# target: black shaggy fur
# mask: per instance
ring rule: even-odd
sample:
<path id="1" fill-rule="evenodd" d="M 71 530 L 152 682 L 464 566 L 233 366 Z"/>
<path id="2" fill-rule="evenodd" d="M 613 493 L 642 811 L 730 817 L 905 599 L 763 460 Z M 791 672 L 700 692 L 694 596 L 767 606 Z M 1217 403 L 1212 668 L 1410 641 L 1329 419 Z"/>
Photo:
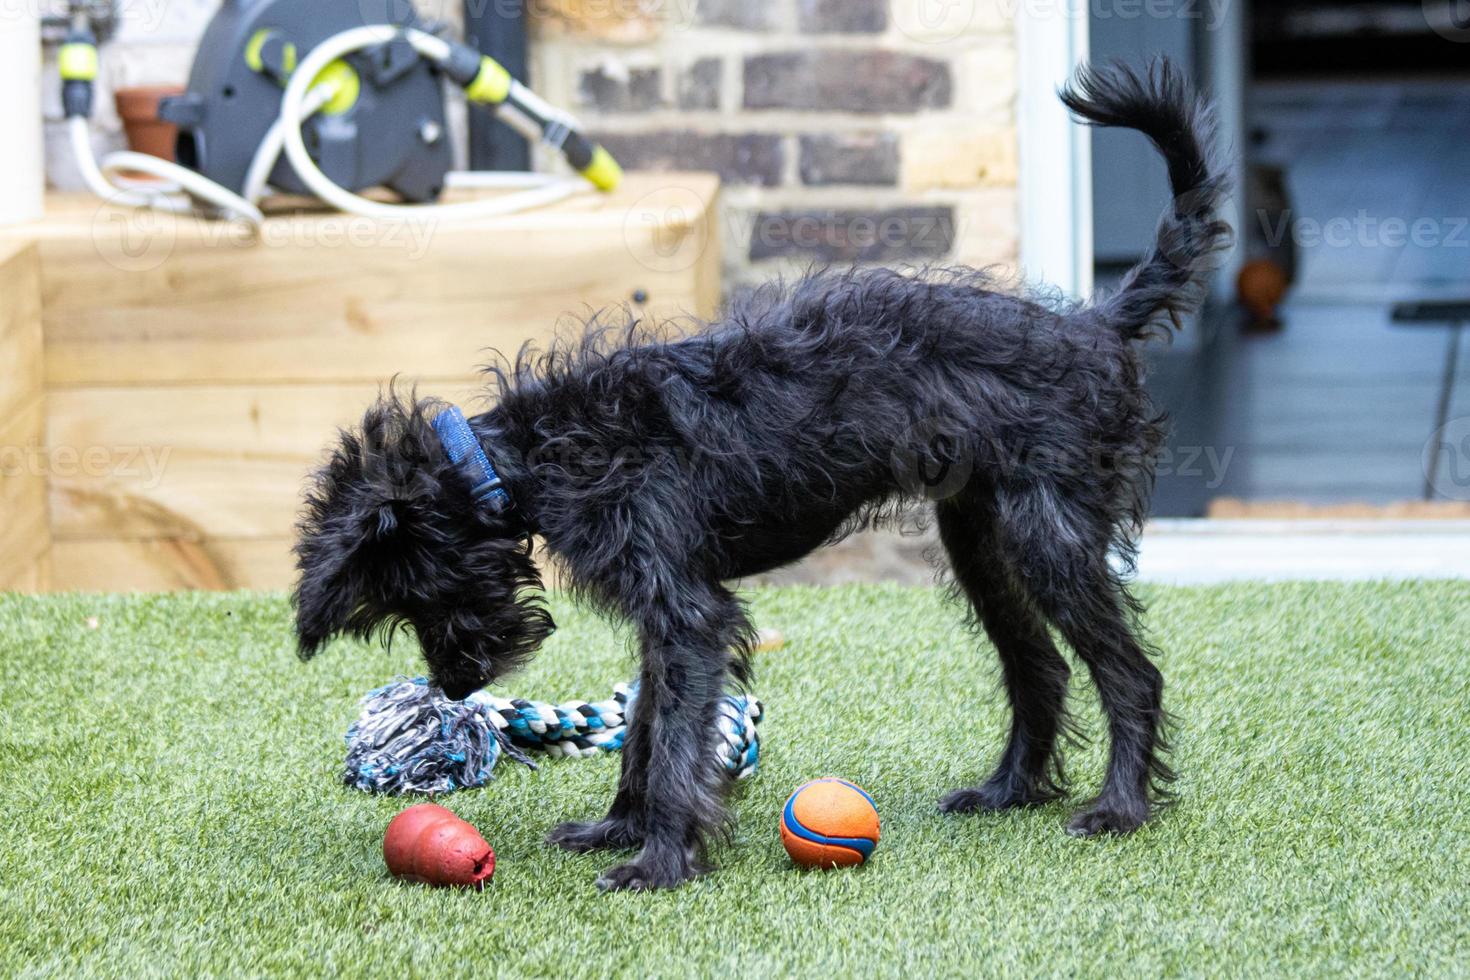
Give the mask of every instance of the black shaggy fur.
<path id="1" fill-rule="evenodd" d="M 1115 295 L 1080 309 L 1004 294 L 977 271 L 824 273 L 761 292 L 700 332 L 657 338 L 635 324 L 610 340 L 608 329 L 496 370 L 498 401 L 470 424 L 507 483 L 515 507 L 502 516 L 478 506 L 430 427 L 439 404 L 390 394 L 369 410 L 359 431 L 344 435 L 310 492 L 297 549 L 301 578 L 295 597 L 300 648 L 308 657 L 341 630 L 365 636 L 411 623 L 435 683 L 458 699 L 528 658 L 551 630 L 529 541 L 539 535 L 579 596 L 634 626 L 641 650 L 640 707 L 624 749 L 620 787 L 605 819 L 556 827 L 549 840 L 569 849 L 638 848 L 637 854 L 599 879 L 605 888 L 673 887 L 702 870 L 705 840 L 726 827 L 725 780 L 707 763 L 713 704 L 728 683 L 747 682 L 751 624 L 726 582 L 791 563 L 824 544 L 929 499 L 957 587 L 1000 655 L 1013 714 L 1008 743 L 989 778 L 943 797 L 945 811 L 996 810 L 1054 799 L 1064 791 L 1059 759 L 1069 668 L 1049 636 L 1054 625 L 1091 672 L 1108 719 L 1112 750 L 1102 792 L 1070 820 L 1075 834 L 1128 833 L 1146 820 L 1164 780 L 1162 681 L 1134 624 L 1138 608 L 1109 556 L 1128 558 L 1144 511 L 1163 423 L 1142 389 L 1135 341 L 1197 308 L 1207 262 L 1230 237 L 1214 213 L 1224 186 L 1208 164 L 1206 113 L 1166 63 L 1141 76 L 1121 67 L 1083 71 L 1061 97 L 1085 121 L 1144 131 L 1167 159 L 1175 195 L 1152 250 Z"/>

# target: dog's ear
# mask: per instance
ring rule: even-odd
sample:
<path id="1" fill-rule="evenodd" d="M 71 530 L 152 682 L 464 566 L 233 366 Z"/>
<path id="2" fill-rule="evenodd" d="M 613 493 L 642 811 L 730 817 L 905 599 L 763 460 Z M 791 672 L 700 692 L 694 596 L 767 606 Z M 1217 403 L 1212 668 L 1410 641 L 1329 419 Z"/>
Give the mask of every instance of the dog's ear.
<path id="1" fill-rule="evenodd" d="M 301 656 L 310 657 L 332 636 L 344 630 L 366 635 L 380 624 L 404 618 L 404 611 L 394 597 L 411 593 L 416 570 L 424 564 L 423 551 L 433 543 L 424 540 L 442 510 L 443 472 L 448 463 L 427 419 L 439 403 L 400 399 L 391 391 L 367 410 L 358 429 L 342 431 L 326 463 L 314 474 L 298 526 L 296 552 L 299 580 L 293 597 Z"/>

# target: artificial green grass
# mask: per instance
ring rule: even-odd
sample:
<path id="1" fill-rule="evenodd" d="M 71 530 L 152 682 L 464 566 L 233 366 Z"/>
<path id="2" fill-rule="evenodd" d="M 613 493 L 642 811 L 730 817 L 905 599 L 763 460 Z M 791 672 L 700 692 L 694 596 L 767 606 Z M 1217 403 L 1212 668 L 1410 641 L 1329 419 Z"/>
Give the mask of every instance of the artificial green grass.
<path id="1" fill-rule="evenodd" d="M 555 821 L 599 815 L 615 784 L 618 759 L 550 761 L 536 774 L 505 763 L 496 782 L 443 801 L 483 830 L 500 858 L 492 887 L 479 895 L 400 884 L 385 875 L 379 846 L 386 822 L 408 801 L 374 797 L 340 786 L 341 737 L 362 692 L 398 672 L 418 672 L 411 642 L 387 652 L 343 641 L 306 666 L 293 657 L 287 604 L 278 595 L 0 598 L 0 972 L 445 974 L 463 976 L 1006 974 L 1465 974 L 1470 947 L 1470 771 L 1469 586 L 1427 583 L 1146 590 L 1177 726 L 1178 804 L 1130 839 L 1075 840 L 1062 833 L 1069 804 L 1001 815 L 942 816 L 934 805 L 940 791 L 977 780 L 998 749 L 1005 718 L 992 653 L 957 628 L 956 612 L 933 591 L 877 587 L 760 591 L 751 595 L 757 622 L 785 630 L 787 648 L 758 656 L 757 691 L 768 707 L 762 770 L 739 791 L 737 839 L 714 852 L 719 871 L 673 893 L 600 895 L 591 883 L 615 855 L 567 855 L 540 842 Z M 870 790 L 883 815 L 883 839 L 868 867 L 841 872 L 795 872 L 777 841 L 778 807 L 798 782 L 833 773 Z M 558 598 L 559 633 L 508 690 L 545 699 L 600 695 L 632 671 L 624 639 Z M 1099 740 L 1069 756 L 1078 800 L 1099 782 L 1104 749 Z M 1075 679 L 1073 702 L 1087 730 L 1100 733 L 1092 690 Z"/>

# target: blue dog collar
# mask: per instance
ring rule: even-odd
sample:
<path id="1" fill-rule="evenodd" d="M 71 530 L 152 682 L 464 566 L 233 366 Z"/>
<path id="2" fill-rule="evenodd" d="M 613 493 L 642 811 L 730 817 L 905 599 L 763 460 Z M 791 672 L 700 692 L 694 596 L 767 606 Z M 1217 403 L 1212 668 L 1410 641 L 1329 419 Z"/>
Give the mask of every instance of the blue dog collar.
<path id="1" fill-rule="evenodd" d="M 459 408 L 452 406 L 440 412 L 433 420 L 433 427 L 451 462 L 460 467 L 471 484 L 472 494 L 477 502 L 488 506 L 498 513 L 508 509 L 512 502 L 503 482 L 497 473 Z"/>

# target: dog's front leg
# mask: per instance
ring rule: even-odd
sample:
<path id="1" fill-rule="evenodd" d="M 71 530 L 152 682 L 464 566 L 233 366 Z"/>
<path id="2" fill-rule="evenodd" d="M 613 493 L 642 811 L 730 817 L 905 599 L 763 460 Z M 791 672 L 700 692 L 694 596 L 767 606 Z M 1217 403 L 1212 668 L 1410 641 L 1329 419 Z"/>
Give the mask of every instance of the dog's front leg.
<path id="1" fill-rule="evenodd" d="M 613 850 L 640 847 L 644 841 L 643 801 L 647 795 L 643 782 L 647 767 L 647 740 L 642 737 L 637 724 L 630 724 L 622 747 L 621 774 L 617 793 L 606 817 L 595 822 L 569 821 L 556 826 L 547 837 L 548 843 L 577 853 L 607 849 Z M 640 709 L 643 703 L 640 699 L 635 708 Z"/>
<path id="2" fill-rule="evenodd" d="M 749 631 L 739 602 L 725 589 L 698 582 L 688 582 L 631 610 L 639 626 L 641 661 L 638 695 L 624 747 L 623 769 L 617 797 L 607 819 L 591 825 L 565 825 L 553 832 L 552 841 L 572 849 L 639 844 L 642 850 L 629 862 L 607 870 L 597 883 L 604 890 L 635 890 L 673 887 L 705 871 L 705 844 L 727 821 L 724 799 L 730 783 L 714 752 L 717 710 L 735 646 Z"/>
<path id="3" fill-rule="evenodd" d="M 667 830 L 680 821 L 678 800 L 685 800 L 684 809 L 706 814 L 713 823 L 722 818 L 721 798 L 725 780 L 707 778 L 701 764 L 715 765 L 713 756 L 689 747 L 712 744 L 715 707 L 706 691 L 713 690 L 721 697 L 724 671 L 721 659 L 702 656 L 698 644 L 643 643 L 638 693 L 621 753 L 621 772 L 617 793 L 607 815 L 602 820 L 565 822 L 552 829 L 547 842 L 573 852 L 642 848 L 653 840 L 656 852 L 679 835 L 653 832 L 655 826 Z M 675 884 L 697 872 L 700 840 L 695 841 L 694 851 L 679 877 L 661 884 Z M 699 702 L 707 705 L 703 712 L 691 710 Z M 686 777 L 674 778 L 680 769 L 690 772 Z M 621 887 L 651 887 L 631 882 Z"/>
<path id="4" fill-rule="evenodd" d="M 614 811 L 625 810 L 642 832 L 642 849 L 631 862 L 608 869 L 597 883 L 604 890 L 670 888 L 708 869 L 704 862 L 706 838 L 727 820 L 724 798 L 729 782 L 713 753 L 717 701 L 723 694 L 726 654 L 724 645 L 711 645 L 696 638 L 673 639 L 644 647 L 638 699 L 625 748 L 624 773 Z"/>

